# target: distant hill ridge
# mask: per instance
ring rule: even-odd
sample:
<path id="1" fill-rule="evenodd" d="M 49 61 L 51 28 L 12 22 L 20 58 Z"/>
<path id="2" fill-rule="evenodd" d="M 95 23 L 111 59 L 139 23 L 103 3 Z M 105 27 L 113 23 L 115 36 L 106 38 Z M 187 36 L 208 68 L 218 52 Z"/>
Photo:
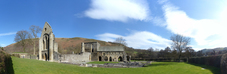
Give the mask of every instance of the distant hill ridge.
<path id="1" fill-rule="evenodd" d="M 203 52 L 201 53 L 213 52 L 213 49 L 217 54 L 217 52 L 222 51 L 227 51 L 227 47 L 220 47 L 216 48 L 206 49 L 199 50 Z"/>
<path id="2" fill-rule="evenodd" d="M 76 53 L 80 53 L 81 49 L 81 42 L 99 42 L 101 46 L 115 46 L 120 44 L 117 43 L 107 42 L 99 40 L 91 39 L 83 38 L 79 37 L 75 37 L 73 38 L 55 38 L 55 42 L 59 43 L 58 44 L 58 49 L 59 49 L 58 51 L 63 54 L 69 54 L 73 52 Z M 17 44 L 18 43 L 14 43 L 9 45 L 5 47 L 4 46 L 4 50 L 9 53 L 19 52 L 23 52 L 23 50 L 22 46 Z M 33 45 L 31 43 L 27 43 L 29 44 L 26 44 L 25 52 L 31 54 L 33 54 L 34 50 Z M 39 48 L 39 43 L 38 45 L 39 41 L 38 38 L 32 40 L 35 40 L 36 50 L 36 55 L 38 54 Z"/>

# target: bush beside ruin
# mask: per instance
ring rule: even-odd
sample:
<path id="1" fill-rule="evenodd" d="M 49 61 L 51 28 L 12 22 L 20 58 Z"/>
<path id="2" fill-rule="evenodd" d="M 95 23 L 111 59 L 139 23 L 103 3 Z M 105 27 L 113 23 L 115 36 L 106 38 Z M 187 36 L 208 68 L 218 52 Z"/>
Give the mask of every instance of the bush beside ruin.
<path id="1" fill-rule="evenodd" d="M 11 56 L 3 51 L 4 50 L 0 50 L 0 74 L 14 74 L 13 66 Z"/>
<path id="2" fill-rule="evenodd" d="M 221 62 L 221 66 L 220 64 L 221 68 L 221 73 L 223 74 L 227 74 L 227 54 L 223 54 L 225 55 L 222 55 Z"/>

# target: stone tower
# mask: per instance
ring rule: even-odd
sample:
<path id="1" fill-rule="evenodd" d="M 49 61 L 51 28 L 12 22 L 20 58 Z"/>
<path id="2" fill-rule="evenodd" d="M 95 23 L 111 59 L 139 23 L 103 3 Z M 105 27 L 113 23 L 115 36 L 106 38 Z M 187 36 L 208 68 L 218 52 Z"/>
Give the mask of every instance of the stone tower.
<path id="1" fill-rule="evenodd" d="M 52 29 L 48 22 L 45 22 L 45 24 L 42 31 L 41 37 L 39 39 L 39 60 L 54 61 L 54 53 L 57 52 L 58 52 L 58 45 L 59 44 L 55 43 L 55 36 L 52 31 Z"/>

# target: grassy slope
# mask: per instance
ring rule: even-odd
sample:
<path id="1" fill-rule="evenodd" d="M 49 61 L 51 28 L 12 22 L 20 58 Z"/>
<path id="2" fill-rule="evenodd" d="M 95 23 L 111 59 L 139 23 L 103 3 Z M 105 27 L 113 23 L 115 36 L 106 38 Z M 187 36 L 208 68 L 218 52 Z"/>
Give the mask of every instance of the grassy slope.
<path id="1" fill-rule="evenodd" d="M 208 66 L 203 66 L 212 70 L 204 69 L 206 70 L 201 70 L 201 67 L 197 65 L 197 66 L 185 63 L 167 62 L 156 62 L 151 65 L 147 67 L 137 68 L 95 68 L 85 67 L 81 67 L 74 65 L 66 64 L 62 64 L 51 62 L 41 61 L 28 59 L 24 59 L 13 57 L 12 56 L 13 61 L 13 65 L 15 74 L 211 74 L 215 72 L 219 73 L 217 72 L 221 71 L 217 68 L 210 67 Z"/>

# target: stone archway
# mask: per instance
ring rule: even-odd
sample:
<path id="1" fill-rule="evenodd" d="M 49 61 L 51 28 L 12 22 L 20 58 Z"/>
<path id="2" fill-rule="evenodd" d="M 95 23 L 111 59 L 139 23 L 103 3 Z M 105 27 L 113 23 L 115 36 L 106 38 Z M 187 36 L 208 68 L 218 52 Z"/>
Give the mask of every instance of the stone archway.
<path id="1" fill-rule="evenodd" d="M 123 58 L 120 56 L 119 55 L 118 61 L 123 61 Z"/>
<path id="2" fill-rule="evenodd" d="M 126 57 L 128 62 L 129 60 L 130 62 L 130 57 L 129 56 Z"/>
<path id="3" fill-rule="evenodd" d="M 112 61 L 112 57 L 111 58 L 110 56 L 109 61 Z"/>
<path id="4" fill-rule="evenodd" d="M 99 57 L 99 61 L 102 61 L 102 57 L 100 55 Z"/>
<path id="5" fill-rule="evenodd" d="M 104 61 L 108 61 L 108 57 L 106 55 L 104 58 Z"/>
<path id="6" fill-rule="evenodd" d="M 45 61 L 49 60 L 48 59 L 46 52 L 44 56 L 45 56 Z"/>

